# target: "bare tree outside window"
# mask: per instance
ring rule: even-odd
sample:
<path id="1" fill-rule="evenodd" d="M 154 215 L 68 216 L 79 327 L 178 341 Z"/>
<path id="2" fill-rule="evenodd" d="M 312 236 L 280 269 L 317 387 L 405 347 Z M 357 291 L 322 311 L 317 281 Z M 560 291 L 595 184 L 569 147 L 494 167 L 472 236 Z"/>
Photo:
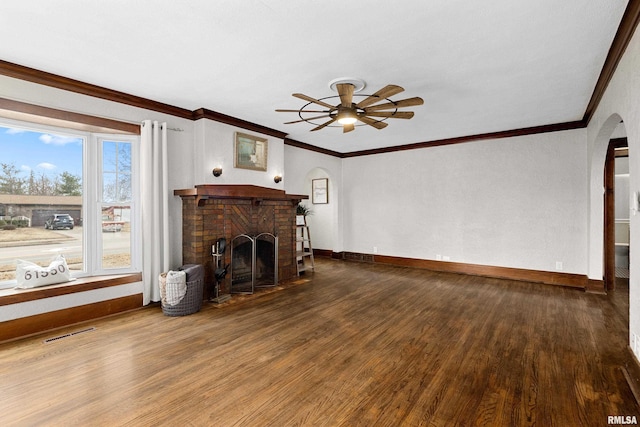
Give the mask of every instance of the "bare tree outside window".
<path id="1" fill-rule="evenodd" d="M 5 194 L 11 194 L 18 195 L 25 194 L 25 186 L 26 180 L 19 175 L 23 172 L 12 163 L 0 163 L 0 193 Z"/>
<path id="2" fill-rule="evenodd" d="M 132 197 L 131 166 L 131 143 L 119 142 L 105 141 L 103 144 L 103 201 L 120 203 L 130 201 Z"/>
<path id="3" fill-rule="evenodd" d="M 131 265 L 130 246 L 123 246 L 122 251 L 116 254 L 111 252 L 110 248 L 116 239 L 123 243 L 122 235 L 130 235 L 131 223 L 131 203 L 133 195 L 131 173 L 131 143 L 122 141 L 102 141 L 102 205 L 103 253 L 102 262 L 103 268 L 125 268 Z"/>

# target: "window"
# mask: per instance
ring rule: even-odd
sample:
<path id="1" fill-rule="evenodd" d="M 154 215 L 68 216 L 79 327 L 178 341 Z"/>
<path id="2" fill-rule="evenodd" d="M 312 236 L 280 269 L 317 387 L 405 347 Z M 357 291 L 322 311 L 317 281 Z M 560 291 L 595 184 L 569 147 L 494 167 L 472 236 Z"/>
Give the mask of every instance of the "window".
<path id="1" fill-rule="evenodd" d="M 102 269 L 119 268 L 131 268 L 131 213 L 133 201 L 133 190 L 131 160 L 132 150 L 131 142 L 107 139 L 99 139 L 102 149 L 101 199 L 100 203 L 102 239 L 100 263 Z"/>
<path id="2" fill-rule="evenodd" d="M 96 134 L 4 120 L 0 122 L 0 237 L 0 288 L 15 286 L 16 259 L 23 259 L 47 266 L 52 258 L 59 254 L 64 255 L 74 277 L 140 271 L 139 258 L 134 251 L 139 240 L 139 228 L 136 216 L 139 210 L 138 196 L 137 162 L 139 139 L 136 135 L 114 135 Z"/>

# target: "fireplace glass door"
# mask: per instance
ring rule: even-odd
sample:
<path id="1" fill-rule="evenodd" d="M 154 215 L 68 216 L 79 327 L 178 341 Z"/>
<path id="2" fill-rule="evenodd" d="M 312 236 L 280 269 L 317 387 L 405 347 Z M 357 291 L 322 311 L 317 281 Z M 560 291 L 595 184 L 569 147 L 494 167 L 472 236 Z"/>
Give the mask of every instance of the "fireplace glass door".
<path id="1" fill-rule="evenodd" d="M 231 293 L 252 294 L 256 288 L 276 286 L 278 282 L 277 272 L 278 270 L 278 237 L 270 233 L 261 233 L 254 236 L 242 234 L 233 238 L 231 244 L 231 285 L 230 289 Z"/>

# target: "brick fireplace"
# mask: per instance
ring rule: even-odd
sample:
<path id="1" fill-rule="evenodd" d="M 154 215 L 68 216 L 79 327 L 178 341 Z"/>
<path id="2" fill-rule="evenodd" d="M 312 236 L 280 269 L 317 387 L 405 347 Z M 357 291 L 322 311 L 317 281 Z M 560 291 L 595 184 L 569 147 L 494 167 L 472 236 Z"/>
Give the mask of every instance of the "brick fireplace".
<path id="1" fill-rule="evenodd" d="M 205 269 L 205 287 L 204 298 L 208 299 L 214 283 L 214 263 L 211 255 L 212 247 L 219 238 L 225 238 L 229 244 L 234 237 L 241 234 L 254 235 L 267 232 L 278 236 L 278 278 L 280 282 L 292 279 L 297 276 L 295 252 L 296 242 L 296 230 L 295 221 L 297 204 L 308 196 L 304 195 L 290 195 L 281 190 L 249 185 L 199 185 L 191 189 L 174 190 L 174 195 L 182 197 L 182 241 L 183 264 L 202 264 Z M 223 260 L 223 266 L 231 263 L 230 249 L 226 249 Z M 226 278 L 222 284 L 223 293 L 229 293 L 230 278 Z"/>

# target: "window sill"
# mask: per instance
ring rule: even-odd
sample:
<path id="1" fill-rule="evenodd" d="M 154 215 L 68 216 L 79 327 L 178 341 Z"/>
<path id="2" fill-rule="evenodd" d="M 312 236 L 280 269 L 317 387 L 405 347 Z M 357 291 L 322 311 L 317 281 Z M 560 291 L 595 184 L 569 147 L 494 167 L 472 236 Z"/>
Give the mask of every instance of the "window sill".
<path id="1" fill-rule="evenodd" d="M 135 273 L 131 274 L 127 274 L 104 276 L 97 276 L 81 278 L 75 280 L 71 282 L 29 289 L 8 289 L 0 290 L 0 306 L 8 305 L 75 293 L 138 282 L 142 281 L 142 273 Z"/>

